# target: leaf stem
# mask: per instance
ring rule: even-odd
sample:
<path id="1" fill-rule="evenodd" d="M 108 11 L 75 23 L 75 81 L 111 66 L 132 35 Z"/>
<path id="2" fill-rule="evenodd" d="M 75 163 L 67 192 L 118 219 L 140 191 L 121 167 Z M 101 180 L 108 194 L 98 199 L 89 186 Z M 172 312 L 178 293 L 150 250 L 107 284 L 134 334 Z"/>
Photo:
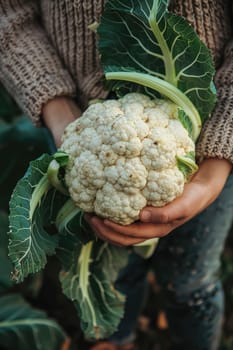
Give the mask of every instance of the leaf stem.
<path id="1" fill-rule="evenodd" d="M 178 165 L 178 167 L 183 174 L 185 179 L 185 182 L 189 182 L 190 181 L 190 177 L 195 174 L 198 170 L 199 167 L 198 166 L 195 162 L 195 158 L 193 159 L 186 155 L 182 156 L 178 156 L 176 157 Z"/>
<path id="2" fill-rule="evenodd" d="M 94 308 L 89 293 L 89 285 L 90 271 L 89 266 L 92 261 L 91 256 L 93 246 L 94 242 L 90 240 L 90 242 L 86 244 L 82 247 L 81 252 L 78 259 L 78 268 L 80 279 L 80 283 L 79 283 L 82 289 L 82 294 L 84 299 L 86 300 L 92 315 L 93 323 L 93 327 L 97 327 L 97 321 Z"/>
<path id="3" fill-rule="evenodd" d="M 62 232 L 64 227 L 65 227 L 67 222 L 71 221 L 78 213 L 82 211 L 80 208 L 75 205 L 74 201 L 70 198 L 71 199 L 68 199 L 59 211 L 57 215 L 56 220 L 55 222 L 59 232 Z M 81 227 L 81 222 L 80 225 Z"/>
<path id="4" fill-rule="evenodd" d="M 164 38 L 163 33 L 160 29 L 157 21 L 156 16 L 158 12 L 157 5 L 158 7 L 157 1 L 153 1 L 153 6 L 150 12 L 149 19 L 149 24 L 155 37 L 157 40 L 160 48 L 163 54 L 163 59 L 165 67 L 165 80 L 175 86 L 177 86 L 177 82 L 175 68 L 171 53 L 171 51 L 168 46 L 167 42 Z"/>
<path id="5" fill-rule="evenodd" d="M 141 85 L 145 86 L 157 91 L 162 95 L 171 100 L 184 110 L 184 111 L 188 116 L 192 124 L 192 134 L 191 136 L 194 141 L 196 141 L 199 135 L 201 128 L 202 124 L 200 116 L 197 110 L 189 98 L 177 88 L 168 82 L 156 77 L 143 73 L 134 72 L 126 71 L 119 71 L 115 72 L 109 72 L 105 73 L 106 80 L 120 80 L 129 81 Z"/>
<path id="6" fill-rule="evenodd" d="M 58 161 L 54 159 L 50 162 L 47 172 L 47 177 L 50 184 L 55 188 L 62 193 L 67 196 L 69 196 L 69 194 L 67 190 L 64 186 L 60 180 L 58 176 L 60 168 L 60 165 Z"/>
<path id="7" fill-rule="evenodd" d="M 48 180 L 46 175 L 44 175 L 36 186 L 32 194 L 30 204 L 29 216 L 29 220 L 32 221 L 33 215 L 43 196 L 47 194 L 47 193 L 51 187 L 51 185 L 49 181 Z"/>

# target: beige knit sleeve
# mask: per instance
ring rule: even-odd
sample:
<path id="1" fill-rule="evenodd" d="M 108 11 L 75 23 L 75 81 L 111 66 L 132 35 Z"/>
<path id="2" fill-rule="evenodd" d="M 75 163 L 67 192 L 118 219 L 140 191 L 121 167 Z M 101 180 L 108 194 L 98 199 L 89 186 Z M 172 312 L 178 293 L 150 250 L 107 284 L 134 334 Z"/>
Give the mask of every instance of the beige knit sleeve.
<path id="1" fill-rule="evenodd" d="M 204 158 L 210 158 L 214 157 L 227 159 L 233 163 L 233 38 L 226 48 L 225 53 L 225 57 L 222 65 L 216 74 L 215 81 L 218 99 L 216 106 L 211 118 L 204 125 L 197 147 L 197 157 L 199 161 Z"/>
<path id="2" fill-rule="evenodd" d="M 70 75 L 63 65 L 54 49 L 46 36 L 45 32 L 38 22 L 38 10 L 37 5 L 38 1 L 18 0 L 0 0 L 0 80 L 5 86 L 25 113 L 30 116 L 35 124 L 39 124 L 42 107 L 46 102 L 56 96 L 67 95 L 71 96 L 75 94 L 75 85 Z"/>

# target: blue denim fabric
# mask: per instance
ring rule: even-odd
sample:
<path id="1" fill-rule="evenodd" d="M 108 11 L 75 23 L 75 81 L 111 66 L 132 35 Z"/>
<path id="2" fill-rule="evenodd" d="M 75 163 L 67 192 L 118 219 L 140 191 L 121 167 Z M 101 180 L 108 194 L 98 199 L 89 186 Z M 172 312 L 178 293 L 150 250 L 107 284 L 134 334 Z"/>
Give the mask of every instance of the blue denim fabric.
<path id="1" fill-rule="evenodd" d="M 153 268 L 158 282 L 163 290 L 164 304 L 172 337 L 172 349 L 184 349 L 188 347 L 191 350 L 213 350 L 218 349 L 224 305 L 223 291 L 219 278 L 220 258 L 224 247 L 224 243 L 233 221 L 233 176 L 230 176 L 224 189 L 216 201 L 203 212 L 187 223 L 160 240 L 152 258 L 145 260 L 135 254 L 131 254 L 128 266 L 121 272 L 116 283 L 117 288 L 127 295 L 126 309 L 125 316 L 121 323 L 117 332 L 111 337 L 111 341 L 120 344 L 124 343 L 133 338 L 137 317 L 140 313 L 145 300 L 147 270 Z"/>

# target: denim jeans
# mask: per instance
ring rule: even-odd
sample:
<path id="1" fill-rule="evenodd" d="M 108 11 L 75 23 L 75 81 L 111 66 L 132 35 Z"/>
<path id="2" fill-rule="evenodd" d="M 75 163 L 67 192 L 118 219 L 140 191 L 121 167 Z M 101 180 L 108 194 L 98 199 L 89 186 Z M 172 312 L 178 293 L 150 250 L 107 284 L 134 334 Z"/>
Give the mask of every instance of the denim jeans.
<path id="1" fill-rule="evenodd" d="M 214 350 L 218 348 L 221 331 L 224 303 L 223 292 L 219 276 L 220 260 L 226 238 L 233 221 L 233 176 L 230 176 L 224 189 L 216 201 L 203 212 L 165 237 L 160 239 L 157 247 L 152 257 L 146 260 L 134 253 L 130 255 L 128 266 L 120 274 L 116 282 L 116 287 L 127 296 L 125 316 L 120 324 L 117 332 L 111 337 L 111 341 L 118 344 L 125 343 L 133 339 L 137 318 L 141 311 L 145 299 L 147 274 L 149 269 L 154 269 L 156 278 L 162 289 L 165 303 L 165 308 L 171 334 L 172 349 L 207 350 Z"/>

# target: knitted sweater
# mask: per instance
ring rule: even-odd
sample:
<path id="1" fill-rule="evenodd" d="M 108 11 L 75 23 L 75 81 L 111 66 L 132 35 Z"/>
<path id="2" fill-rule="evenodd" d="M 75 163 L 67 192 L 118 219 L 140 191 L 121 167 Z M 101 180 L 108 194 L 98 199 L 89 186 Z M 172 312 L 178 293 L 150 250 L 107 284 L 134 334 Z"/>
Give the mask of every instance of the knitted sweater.
<path id="1" fill-rule="evenodd" d="M 99 61 L 96 42 L 96 35 L 87 27 L 92 23 L 99 20 L 103 8 L 104 0 L 36 0 L 0 0 L 0 79 L 22 108 L 38 126 L 43 104 L 56 96 L 74 96 L 82 107 L 86 106 L 88 99 L 99 97 L 105 98 L 107 93 L 103 88 L 101 81 L 102 74 Z M 186 17 L 213 53 L 217 71 L 215 79 L 218 93 L 218 102 L 212 116 L 205 124 L 197 145 L 197 155 L 199 160 L 205 157 L 215 157 L 229 159 L 233 164 L 233 29 L 231 5 L 231 0 L 173 0 L 169 9 Z"/>

